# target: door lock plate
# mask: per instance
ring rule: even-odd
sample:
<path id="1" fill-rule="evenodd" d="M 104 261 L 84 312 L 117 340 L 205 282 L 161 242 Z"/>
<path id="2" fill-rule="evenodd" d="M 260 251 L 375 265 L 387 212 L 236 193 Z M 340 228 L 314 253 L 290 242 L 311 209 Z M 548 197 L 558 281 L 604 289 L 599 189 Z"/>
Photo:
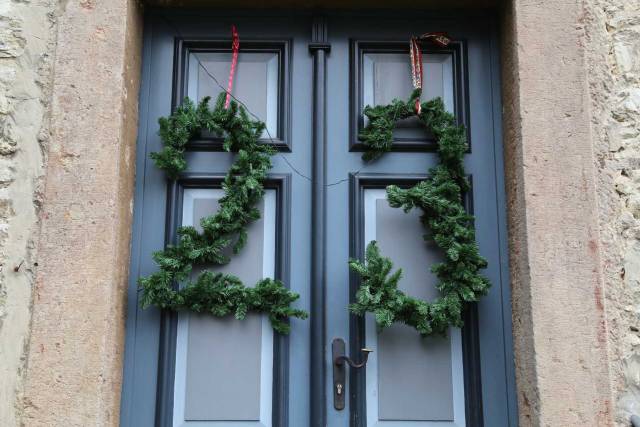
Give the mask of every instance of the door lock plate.
<path id="1" fill-rule="evenodd" d="M 337 410 L 343 410 L 345 407 L 345 391 L 346 369 L 346 363 L 336 363 L 336 361 L 345 356 L 345 344 L 344 340 L 340 338 L 336 338 L 332 342 L 333 379 L 333 396 L 334 408 Z"/>

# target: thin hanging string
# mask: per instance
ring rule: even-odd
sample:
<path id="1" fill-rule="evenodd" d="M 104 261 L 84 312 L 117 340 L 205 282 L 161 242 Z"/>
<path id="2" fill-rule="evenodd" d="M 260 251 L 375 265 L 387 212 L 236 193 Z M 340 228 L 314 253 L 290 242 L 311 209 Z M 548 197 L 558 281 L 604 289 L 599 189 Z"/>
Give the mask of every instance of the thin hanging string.
<path id="1" fill-rule="evenodd" d="M 212 80 L 221 90 L 226 91 L 226 89 L 220 83 L 215 76 L 211 74 L 207 68 L 203 65 L 197 57 L 196 58 L 197 62 L 202 69 Z M 290 163 L 288 159 L 279 152 L 277 153 L 284 161 L 296 174 L 305 179 L 312 182 L 312 179 L 301 172 L 294 166 Z M 248 114 L 256 119 L 261 121 L 261 119 L 249 109 L 247 105 L 232 94 L 227 92 L 227 96 L 234 100 L 246 110 Z M 273 144 L 275 144 L 275 140 L 270 133 L 269 129 L 265 127 L 265 130 L 267 133 L 268 140 Z"/>
<path id="2" fill-rule="evenodd" d="M 227 98 L 231 98 L 244 108 L 248 114 L 257 120 L 262 120 L 256 114 L 251 111 L 245 103 L 233 95 L 230 90 L 224 87 L 218 80 L 202 63 L 198 57 L 194 55 L 195 58 L 199 66 L 214 83 L 216 86 L 227 94 Z M 303 173 L 295 166 L 281 153 L 277 151 L 277 154 L 294 173 L 304 179 L 313 183 L 313 179 Z M 174 30 L 179 37 L 184 38 L 181 32 L 171 20 L 163 14 L 160 14 L 161 18 Z M 324 185 L 327 187 L 332 187 L 350 181 L 349 177 Z M 267 135 L 267 139 L 273 144 L 275 144 L 275 140 L 270 133 L 269 129 L 265 128 Z M 368 167 L 365 165 L 352 174 L 356 176 Z"/>
<path id="3" fill-rule="evenodd" d="M 445 33 L 441 32 L 430 32 L 422 34 L 418 37 L 412 37 L 411 41 L 410 50 L 415 49 L 419 56 L 420 88 L 422 88 L 422 55 L 419 43 L 413 46 L 413 40 L 415 39 L 419 42 L 424 40 L 428 40 L 442 47 L 446 47 L 451 42 L 451 38 Z M 248 114 L 261 122 L 261 118 L 251 111 L 246 104 L 231 93 L 231 88 L 225 88 L 218 80 L 202 63 L 198 57 L 194 55 L 199 66 L 212 81 L 223 91 L 227 93 L 227 99 L 231 98 L 239 104 L 244 107 Z M 278 152 L 277 154 L 295 174 L 308 181 L 313 183 L 313 179 L 304 174 L 289 161 L 282 153 Z M 160 17 L 172 28 L 179 37 L 185 38 L 178 27 L 167 17 L 161 12 Z M 347 177 L 326 185 L 324 187 L 332 187 L 351 180 Z M 275 142 L 268 128 L 265 129 L 269 141 L 274 145 Z M 367 164 L 352 174 L 356 176 L 367 169 Z M 411 54 L 412 69 L 413 74 L 414 64 L 413 54 Z M 417 100 L 418 109 L 421 101 Z M 414 79 L 414 89 L 417 83 Z M 232 78 L 229 79 L 231 84 Z M 238 47 L 239 45 L 239 37 L 238 39 Z"/>
<path id="4" fill-rule="evenodd" d="M 198 65 L 220 90 L 226 92 L 227 96 L 235 101 L 245 109 L 248 114 L 257 120 L 261 121 L 260 117 L 251 111 L 245 103 L 236 97 L 221 84 L 218 80 L 204 65 L 196 55 L 194 55 L 195 60 L 197 61 Z M 304 174 L 289 161 L 289 160 L 278 151 L 278 155 L 295 174 L 308 181 L 312 182 L 312 179 Z M 180 38 L 185 38 L 180 30 L 167 16 L 160 12 L 160 17 L 164 20 L 167 25 L 169 25 Z M 267 139 L 273 144 L 275 144 L 275 140 L 270 133 L 268 128 L 264 128 L 267 133 Z"/>
<path id="5" fill-rule="evenodd" d="M 195 58 L 199 66 L 218 88 L 227 93 L 227 97 L 229 97 L 245 108 L 248 114 L 257 120 L 261 120 L 245 103 L 236 97 L 221 84 L 218 80 L 202 63 L 198 57 L 194 55 Z M 295 166 L 281 153 L 277 151 L 277 154 L 294 173 L 304 179 L 313 183 L 313 179 L 303 173 Z M 160 16 L 175 32 L 179 37 L 184 38 L 179 28 L 167 17 L 161 13 Z M 333 187 L 349 181 L 351 177 L 347 177 L 325 185 L 325 187 Z M 370 165 L 365 165 L 352 174 L 355 177 L 367 169 Z M 268 128 L 264 128 L 267 134 L 267 138 L 272 144 L 276 144 Z"/>
<path id="6" fill-rule="evenodd" d="M 256 115 L 245 103 L 233 95 L 230 90 L 226 89 L 218 80 L 202 63 L 198 57 L 194 55 L 194 57 L 198 63 L 199 66 L 205 73 L 215 84 L 216 86 L 227 94 L 227 99 L 230 98 L 234 100 L 246 110 L 248 114 L 257 120 L 261 121 L 261 118 Z M 277 151 L 277 154 L 294 173 L 304 179 L 313 183 L 313 179 L 303 173 L 295 166 L 281 153 Z M 179 28 L 167 17 L 161 13 L 160 16 L 175 32 L 179 37 L 184 38 Z M 347 177 L 325 185 L 325 187 L 333 187 L 349 181 L 351 177 Z M 369 165 L 365 165 L 352 174 L 354 177 L 358 175 L 368 168 Z M 268 139 L 272 144 L 276 144 L 268 128 L 265 128 Z"/>

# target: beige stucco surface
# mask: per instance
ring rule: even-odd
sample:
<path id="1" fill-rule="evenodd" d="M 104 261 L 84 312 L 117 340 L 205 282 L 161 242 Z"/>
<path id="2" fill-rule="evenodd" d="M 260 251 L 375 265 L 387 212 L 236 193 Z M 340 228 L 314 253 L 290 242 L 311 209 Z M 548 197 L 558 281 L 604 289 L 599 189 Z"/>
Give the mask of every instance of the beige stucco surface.
<path id="1" fill-rule="evenodd" d="M 0 0 L 0 383 L 0 426 L 55 426 L 118 425 L 131 212 L 142 14 L 134 0 Z M 609 426 L 626 426 L 630 412 L 640 413 L 640 84 L 640 12 L 636 0 L 561 0 L 549 2 L 514 0 L 505 3 L 502 18 L 503 92 L 511 274 L 513 285 L 513 315 L 520 424 L 524 426 Z"/>
<path id="2" fill-rule="evenodd" d="M 594 136 L 591 128 L 590 101 L 587 84 L 587 61 L 585 17 L 588 4 L 570 1 L 541 2 L 515 0 L 508 9 L 505 22 L 504 83 L 505 134 L 507 181 L 513 297 L 513 314 L 520 423 L 526 426 L 610 426 L 612 409 L 608 360 L 608 336 L 605 312 L 605 292 L 601 271 L 599 216 L 596 200 L 596 167 L 592 143 Z"/>

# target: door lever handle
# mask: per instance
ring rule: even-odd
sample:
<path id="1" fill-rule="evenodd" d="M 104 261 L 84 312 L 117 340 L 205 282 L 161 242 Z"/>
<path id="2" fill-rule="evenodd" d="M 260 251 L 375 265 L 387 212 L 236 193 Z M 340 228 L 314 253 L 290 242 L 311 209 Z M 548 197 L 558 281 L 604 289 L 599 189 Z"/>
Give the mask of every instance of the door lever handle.
<path id="1" fill-rule="evenodd" d="M 358 369 L 363 367 L 367 364 L 369 355 L 373 350 L 366 348 L 361 348 L 362 358 L 362 362 L 358 363 L 354 362 L 351 358 L 344 355 L 339 356 L 335 357 L 334 362 L 337 366 L 343 365 L 345 362 L 352 368 Z"/>
<path id="2" fill-rule="evenodd" d="M 333 378 L 333 385 L 334 407 L 337 410 L 342 410 L 345 408 L 346 370 L 346 365 L 348 365 L 352 368 L 359 369 L 365 366 L 368 361 L 369 355 L 373 350 L 366 348 L 361 349 L 362 357 L 362 361 L 358 364 L 346 355 L 344 339 L 336 338 L 332 341 Z"/>

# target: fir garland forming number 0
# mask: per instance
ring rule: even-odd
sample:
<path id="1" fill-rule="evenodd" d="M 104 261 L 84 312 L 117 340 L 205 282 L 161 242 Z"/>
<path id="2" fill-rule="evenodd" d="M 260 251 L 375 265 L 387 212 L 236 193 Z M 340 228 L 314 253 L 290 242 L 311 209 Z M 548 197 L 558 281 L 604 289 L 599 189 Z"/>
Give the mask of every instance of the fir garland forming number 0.
<path id="1" fill-rule="evenodd" d="M 219 202 L 219 210 L 214 214 L 201 219 L 202 234 L 192 226 L 178 228 L 178 242 L 162 251 L 154 252 L 153 257 L 159 268 L 157 272 L 138 280 L 142 291 L 141 302 L 142 307 L 153 305 L 166 310 L 188 310 L 220 317 L 232 314 L 238 319 L 242 319 L 250 312 L 266 313 L 275 331 L 285 334 L 290 331 L 289 317 L 306 318 L 308 313 L 290 306 L 300 296 L 284 286 L 282 282 L 269 278 L 262 279 L 253 287 L 246 287 L 237 276 L 207 271 L 200 273 L 194 282 L 190 278 L 194 265 L 221 265 L 229 263 L 228 250 L 238 253 L 247 242 L 247 226 L 261 216 L 256 205 L 262 200 L 264 193 L 263 183 L 271 166 L 272 147 L 258 141 L 265 128 L 264 123 L 250 119 L 245 109 L 232 101 L 226 109 L 224 91 L 218 98 L 213 111 L 208 106 L 209 98 L 205 98 L 196 106 L 188 99 L 170 116 L 159 120 L 163 150 L 150 154 L 157 167 L 165 171 L 169 178 L 176 179 L 187 166 L 184 152 L 188 141 L 203 129 L 224 137 L 224 150 L 237 153 L 222 185 L 224 195 Z M 173 286 L 179 283 L 179 289 Z"/>
<path id="2" fill-rule="evenodd" d="M 467 148 L 464 126 L 458 126 L 453 115 L 446 111 L 442 100 L 438 98 L 419 104 L 420 108 L 415 108 L 422 91 L 416 88 L 407 102 L 396 99 L 389 105 L 364 108 L 364 114 L 369 118 L 369 125 L 358 135 L 366 148 L 363 159 L 368 161 L 376 159 L 391 149 L 393 138 L 392 132 L 397 121 L 416 116 L 425 127 L 431 130 L 436 139 L 439 164 L 429 170 L 429 178 L 408 189 L 402 189 L 396 186 L 387 186 L 387 196 L 390 206 L 408 211 L 416 208 L 422 210 L 421 223 L 431 232 L 425 239 L 433 240 L 444 253 L 444 261 L 430 267 L 439 280 L 436 286 L 441 296 L 431 303 L 407 295 L 397 288 L 402 275 L 402 269 L 391 273 L 394 265 L 390 259 L 381 255 L 375 241 L 370 242 L 367 247 L 364 261 L 350 260 L 349 265 L 361 278 L 361 285 L 356 293 L 356 300 L 350 307 L 352 312 L 361 316 L 368 312 L 373 313 L 379 328 L 390 326 L 393 322 L 401 322 L 413 327 L 422 335 L 445 334 L 450 326 L 462 327 L 463 304 L 476 301 L 488 292 L 491 283 L 478 272 L 487 266 L 487 262 L 480 254 L 475 238 L 474 218 L 466 212 L 462 202 L 462 193 L 470 190 L 462 161 Z"/>

